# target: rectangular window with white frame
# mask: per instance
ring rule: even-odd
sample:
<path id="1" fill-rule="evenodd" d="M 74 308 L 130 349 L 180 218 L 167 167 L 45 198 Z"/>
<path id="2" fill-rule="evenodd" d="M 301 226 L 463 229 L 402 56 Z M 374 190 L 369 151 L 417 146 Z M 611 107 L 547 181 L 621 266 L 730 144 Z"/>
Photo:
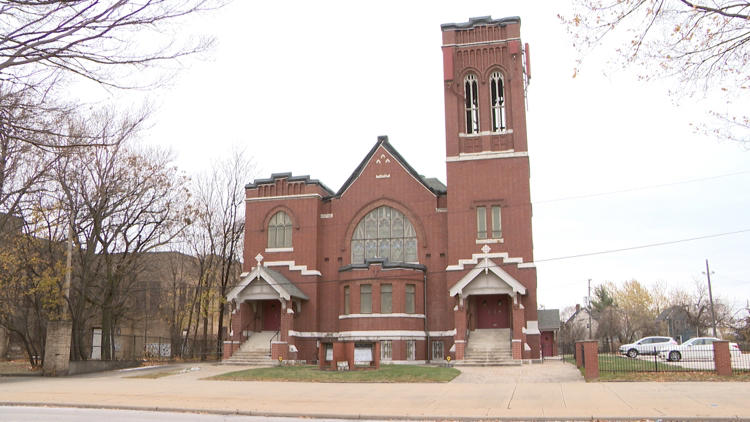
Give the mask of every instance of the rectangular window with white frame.
<path id="1" fill-rule="evenodd" d="M 372 313 L 372 284 L 361 284 L 360 287 L 360 314 L 368 314 Z"/>
<path id="2" fill-rule="evenodd" d="M 380 313 L 387 314 L 392 313 L 392 284 L 380 284 L 381 302 L 381 308 Z"/>
<path id="3" fill-rule="evenodd" d="M 487 223 L 486 208 L 487 207 L 483 206 L 476 207 L 477 219 L 477 239 L 487 239 Z"/>
<path id="4" fill-rule="evenodd" d="M 491 216 L 492 238 L 495 239 L 502 239 L 501 216 L 501 206 L 491 206 Z"/>
<path id="5" fill-rule="evenodd" d="M 416 285 L 412 284 L 407 284 L 405 287 L 405 313 L 412 314 L 416 313 Z"/>

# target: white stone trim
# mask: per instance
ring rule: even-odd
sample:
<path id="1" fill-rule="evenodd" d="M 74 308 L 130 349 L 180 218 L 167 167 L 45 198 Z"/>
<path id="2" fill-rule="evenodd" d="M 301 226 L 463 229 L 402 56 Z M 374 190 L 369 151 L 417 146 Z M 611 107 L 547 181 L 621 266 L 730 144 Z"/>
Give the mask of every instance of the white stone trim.
<path id="1" fill-rule="evenodd" d="M 448 209 L 446 208 L 437 208 L 435 209 L 436 213 L 447 213 L 448 211 Z"/>
<path id="2" fill-rule="evenodd" d="M 455 340 L 454 343 L 466 343 L 466 340 Z"/>
<path id="3" fill-rule="evenodd" d="M 381 360 L 380 363 L 382 365 L 422 365 L 427 363 L 427 361 L 425 360 Z"/>
<path id="4" fill-rule="evenodd" d="M 509 257 L 509 254 L 505 252 L 486 252 L 481 253 L 474 253 L 470 259 L 459 259 L 457 265 L 450 265 L 446 267 L 446 271 L 462 271 L 466 265 L 477 265 L 481 259 L 501 258 L 503 260 L 503 264 L 518 264 L 519 268 L 524 265 L 523 258 Z"/>
<path id="5" fill-rule="evenodd" d="M 496 152 L 488 151 L 490 152 L 470 153 L 461 153 L 457 156 L 451 156 L 446 158 L 446 162 L 451 162 L 468 161 L 475 160 L 498 159 L 511 158 L 524 157 L 528 157 L 528 152 L 524 151 L 518 152 L 509 151 L 511 152 Z"/>
<path id="6" fill-rule="evenodd" d="M 282 341 L 271 341 L 271 344 L 288 344 L 288 342 Z"/>
<path id="7" fill-rule="evenodd" d="M 396 313 L 373 313 L 369 314 L 343 314 L 338 316 L 339 319 L 362 318 L 421 318 L 425 318 L 425 314 L 418 314 Z"/>
<path id="8" fill-rule="evenodd" d="M 240 344 L 243 342 L 237 341 L 229 341 L 225 340 L 224 342 L 223 340 L 223 344 Z"/>
<path id="9" fill-rule="evenodd" d="M 282 248 L 266 248 L 264 252 L 268 253 L 285 252 L 293 252 L 293 247 L 284 247 Z"/>
<path id="10" fill-rule="evenodd" d="M 527 262 L 529 263 L 520 263 L 518 264 L 518 268 L 534 268 L 536 267 L 535 263 L 531 262 Z"/>
<path id="11" fill-rule="evenodd" d="M 446 337 L 455 336 L 456 334 L 456 329 L 452 329 L 454 330 L 442 331 L 429 331 L 430 337 Z"/>
<path id="12" fill-rule="evenodd" d="M 477 265 L 450 288 L 449 293 L 450 296 L 462 295 L 463 289 L 467 286 L 482 272 L 491 272 L 509 286 L 515 299 L 516 292 L 525 295 L 527 290 L 521 283 L 501 268 L 488 258 L 484 258 L 482 262 Z"/>
<path id="13" fill-rule="evenodd" d="M 383 179 L 390 178 L 390 174 L 378 174 L 377 176 L 376 174 L 376 179 Z"/>
<path id="14" fill-rule="evenodd" d="M 497 244 L 504 243 L 504 239 L 502 238 L 497 238 L 495 239 L 476 239 L 476 244 Z"/>
<path id="15" fill-rule="evenodd" d="M 525 333 L 528 335 L 539 335 L 541 334 L 538 327 L 538 321 L 527 321 L 527 325 L 525 329 Z"/>
<path id="16" fill-rule="evenodd" d="M 300 271 L 302 275 L 314 275 L 321 276 L 320 271 L 314 270 L 308 270 L 307 265 L 296 265 L 295 261 L 267 261 L 263 264 L 267 267 L 280 266 L 287 266 L 290 271 Z"/>
<path id="17" fill-rule="evenodd" d="M 485 136 L 493 136 L 504 135 L 513 133 L 513 129 L 507 129 L 499 132 L 487 131 L 482 131 L 480 132 L 467 134 L 462 132 L 458 134 L 459 138 L 473 138 Z"/>
<path id="18" fill-rule="evenodd" d="M 521 340 L 522 339 L 512 339 L 511 342 L 519 342 L 520 344 Z"/>
<path id="19" fill-rule="evenodd" d="M 329 219 L 333 218 L 333 214 L 331 213 L 323 213 L 321 214 L 320 215 L 320 219 Z"/>
<path id="20" fill-rule="evenodd" d="M 327 332 L 305 332 L 289 330 L 287 334 L 291 337 L 308 338 L 334 338 L 338 340 L 413 340 L 422 340 L 427 338 L 425 331 L 389 330 L 357 331 Z M 445 331 L 429 331 L 429 337 L 448 337 L 456 335 L 456 329 Z"/>

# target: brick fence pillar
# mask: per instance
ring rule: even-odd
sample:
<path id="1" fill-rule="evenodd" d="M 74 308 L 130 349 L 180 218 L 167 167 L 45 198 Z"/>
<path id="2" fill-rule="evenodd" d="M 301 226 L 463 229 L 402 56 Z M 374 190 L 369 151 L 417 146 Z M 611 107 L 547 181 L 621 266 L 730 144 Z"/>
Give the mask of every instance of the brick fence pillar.
<path id="1" fill-rule="evenodd" d="M 598 346 L 598 341 L 594 340 L 582 341 L 584 369 L 584 376 L 586 380 L 595 379 L 599 377 Z"/>
<path id="2" fill-rule="evenodd" d="M 512 354 L 512 358 L 516 360 L 518 360 L 522 359 L 523 350 L 522 341 L 519 339 L 512 339 L 511 348 Z"/>
<path id="3" fill-rule="evenodd" d="M 713 349 L 715 368 L 717 374 L 721 376 L 729 376 L 732 374 L 731 361 L 731 357 L 729 349 L 729 341 L 720 340 L 720 341 L 713 341 Z"/>
<path id="4" fill-rule="evenodd" d="M 454 322 L 456 329 L 456 333 L 454 338 L 455 350 L 455 360 L 463 360 L 465 352 L 467 322 L 466 305 L 458 301 L 454 308 Z"/>
<path id="5" fill-rule="evenodd" d="M 577 368 L 582 368 L 583 366 L 583 342 L 581 341 L 577 341 L 574 346 L 575 346 L 574 350 L 574 354 Z"/>

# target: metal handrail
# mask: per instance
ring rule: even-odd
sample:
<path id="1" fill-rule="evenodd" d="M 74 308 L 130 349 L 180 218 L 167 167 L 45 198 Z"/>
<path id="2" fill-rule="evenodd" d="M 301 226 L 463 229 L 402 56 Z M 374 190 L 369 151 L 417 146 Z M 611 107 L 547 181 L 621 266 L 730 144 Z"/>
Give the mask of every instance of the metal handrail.
<path id="1" fill-rule="evenodd" d="M 273 335 L 269 341 L 269 356 L 272 355 L 272 344 L 274 340 L 278 335 L 279 337 L 280 330 L 277 330 L 274 335 Z"/>

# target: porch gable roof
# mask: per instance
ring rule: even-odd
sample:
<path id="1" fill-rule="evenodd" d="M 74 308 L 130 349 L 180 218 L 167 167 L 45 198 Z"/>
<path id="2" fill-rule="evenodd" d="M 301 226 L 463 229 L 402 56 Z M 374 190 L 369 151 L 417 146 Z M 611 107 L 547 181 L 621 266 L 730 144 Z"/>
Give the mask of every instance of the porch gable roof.
<path id="1" fill-rule="evenodd" d="M 281 273 L 266 267 L 262 265 L 258 265 L 249 273 L 243 277 L 238 285 L 227 294 L 227 301 L 231 301 L 235 299 L 256 280 L 264 280 L 273 290 L 277 292 L 280 298 L 287 300 L 294 298 L 309 300 L 309 297 L 296 286 L 293 282 L 289 280 Z"/>
<path id="2" fill-rule="evenodd" d="M 509 286 L 514 293 L 526 294 L 526 289 L 522 284 L 487 257 L 486 257 L 480 262 L 470 271 L 451 287 L 449 291 L 450 296 L 455 296 L 458 294 L 462 294 L 463 290 L 482 273 L 492 273 Z"/>

